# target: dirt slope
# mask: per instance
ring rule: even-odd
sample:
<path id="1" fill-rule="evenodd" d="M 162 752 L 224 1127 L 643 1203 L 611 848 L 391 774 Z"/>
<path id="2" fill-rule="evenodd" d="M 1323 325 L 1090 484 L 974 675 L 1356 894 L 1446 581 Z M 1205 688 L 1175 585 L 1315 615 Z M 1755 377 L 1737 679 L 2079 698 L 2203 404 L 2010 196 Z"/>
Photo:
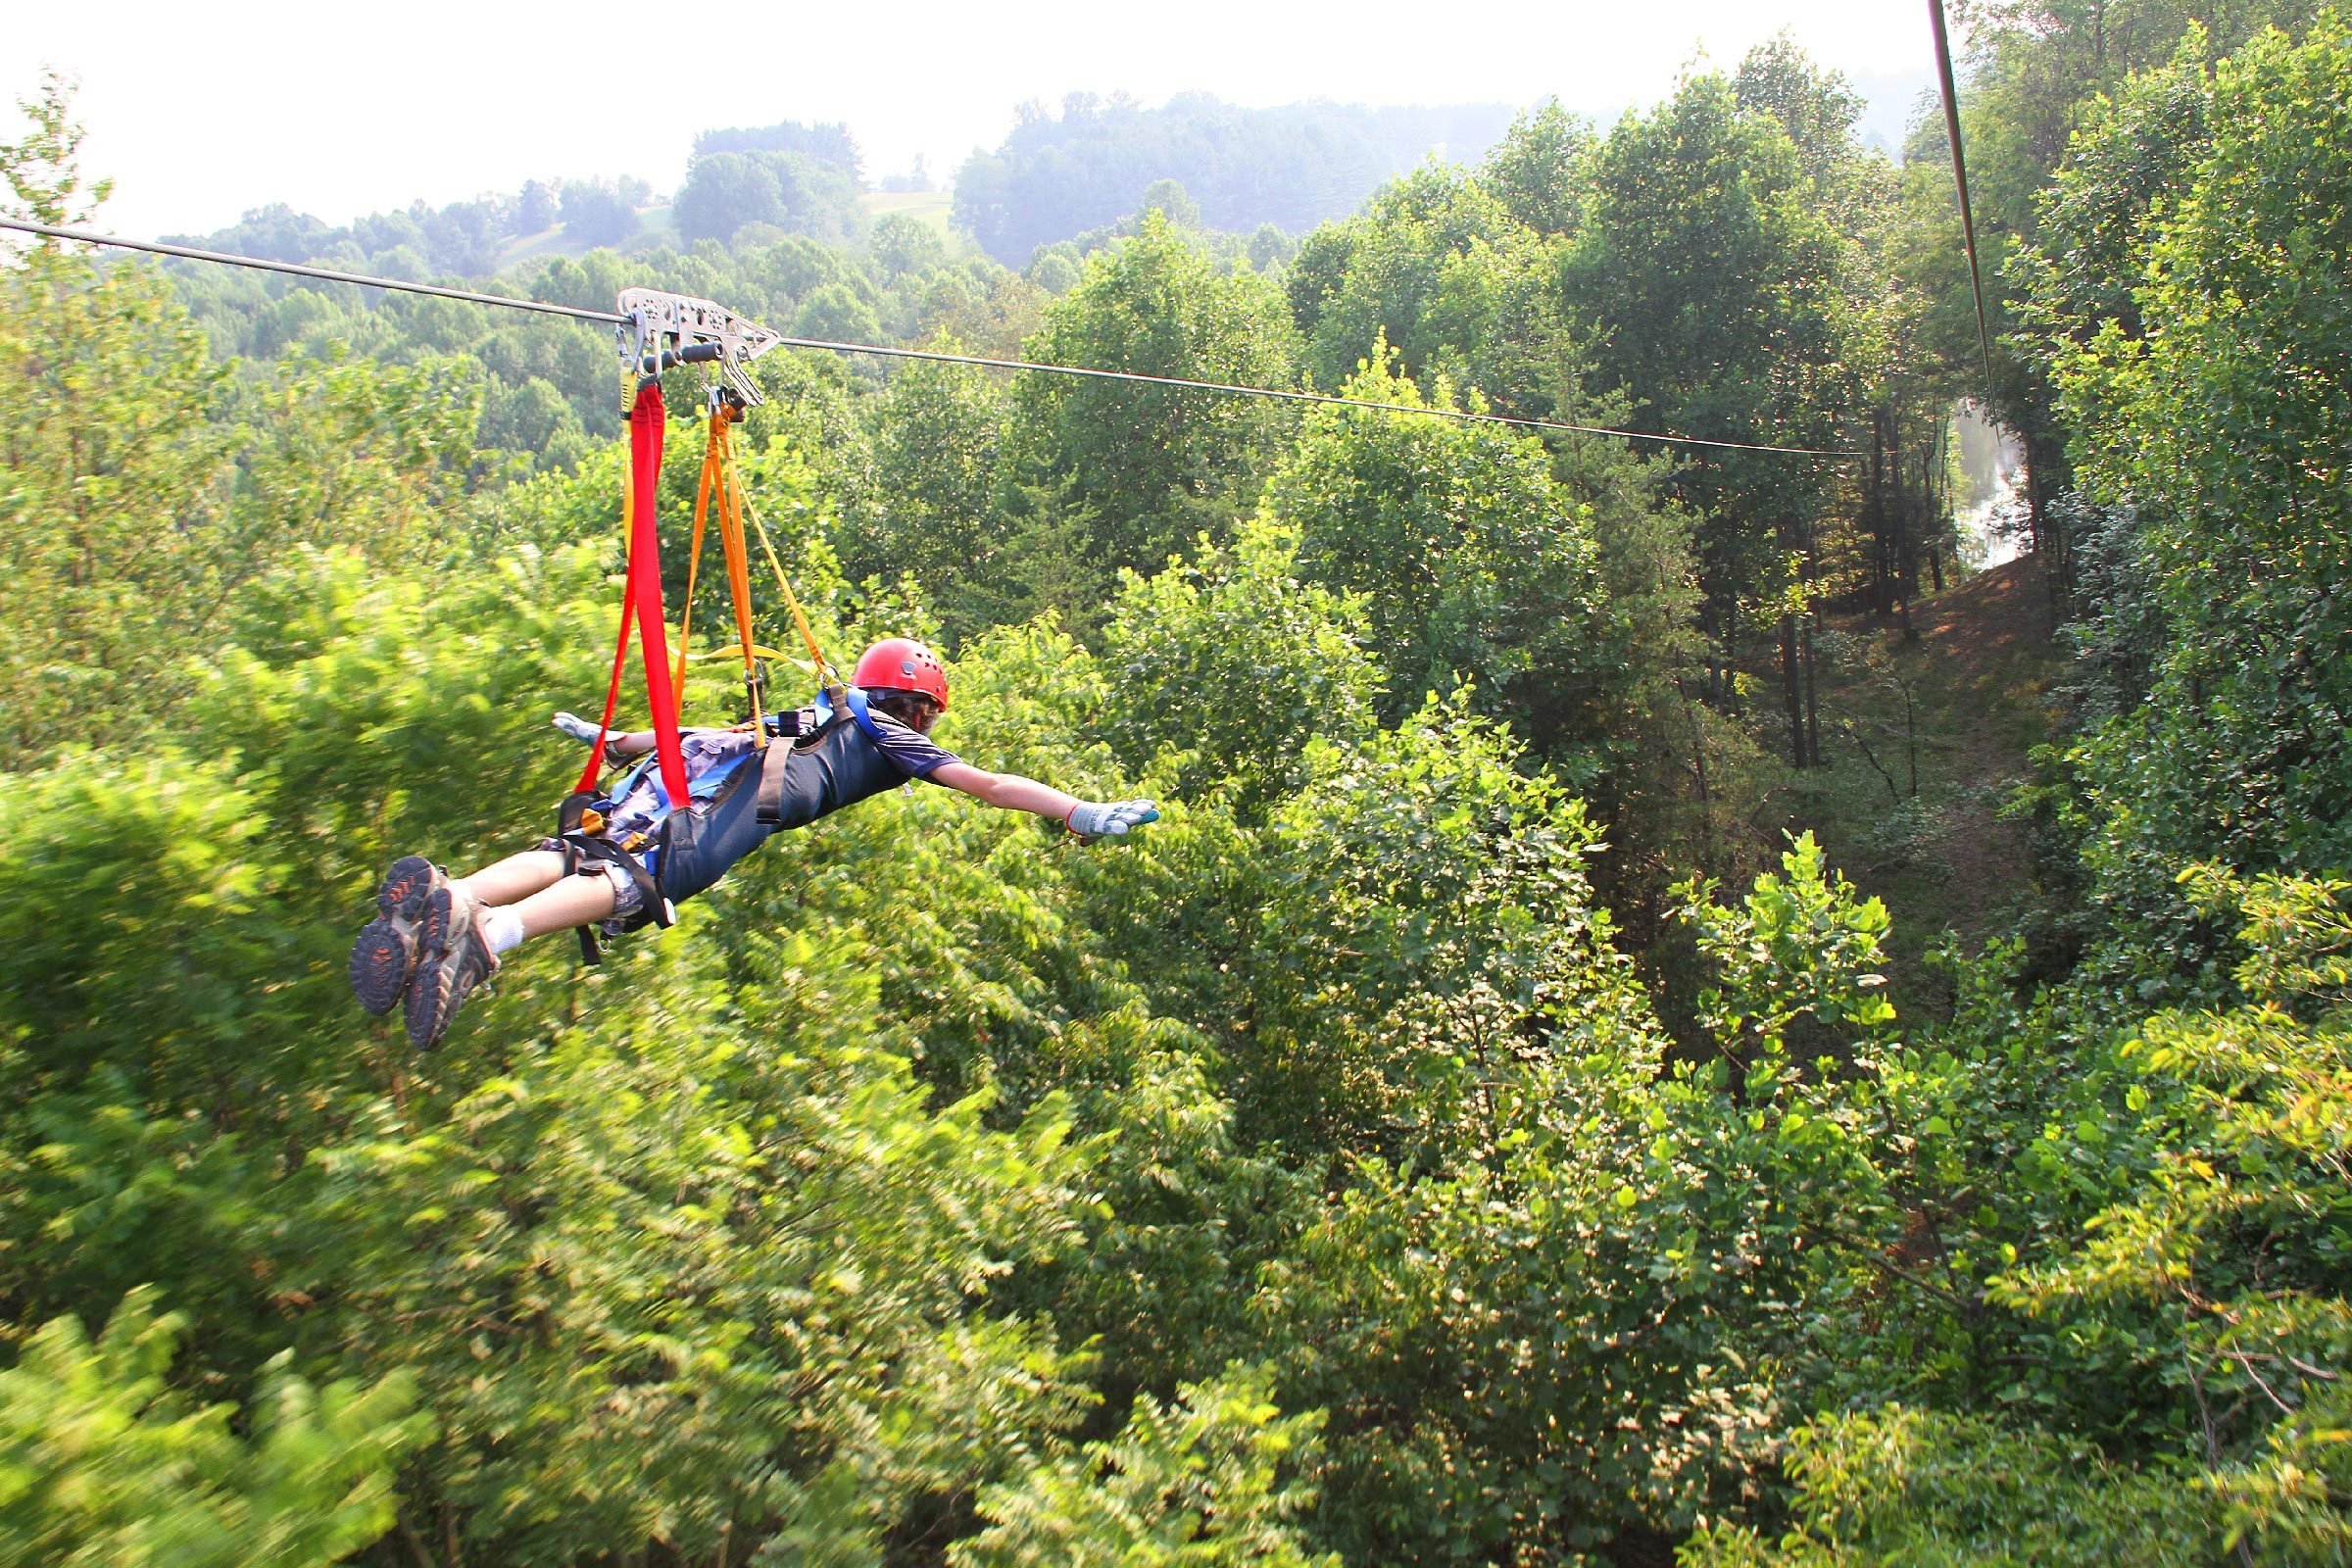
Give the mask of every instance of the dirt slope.
<path id="1" fill-rule="evenodd" d="M 1973 944 L 2002 928 L 2029 894 L 2029 863 L 2022 826 L 1997 817 L 2003 801 L 2028 772 L 2028 752 L 2049 734 L 2051 686 L 2064 667 L 2063 652 L 2051 639 L 2051 610 L 2044 583 L 2028 559 L 1984 571 L 1912 607 L 1910 639 L 1895 625 L 1858 617 L 1839 626 L 1875 653 L 1875 669 L 1853 659 L 1824 690 L 1823 746 L 1829 765 L 1810 794 L 1818 833 L 1850 877 L 1886 901 L 1895 916 L 1898 954 L 1916 955 L 1949 927 Z"/>

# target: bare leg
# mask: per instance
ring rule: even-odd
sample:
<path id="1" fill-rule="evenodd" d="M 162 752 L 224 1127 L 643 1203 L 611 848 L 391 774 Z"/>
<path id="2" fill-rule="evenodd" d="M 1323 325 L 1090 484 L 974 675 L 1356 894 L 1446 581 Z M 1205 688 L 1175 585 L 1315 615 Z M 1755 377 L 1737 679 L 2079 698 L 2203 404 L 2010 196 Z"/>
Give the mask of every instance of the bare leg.
<path id="1" fill-rule="evenodd" d="M 554 931 L 563 930 L 603 920 L 613 912 L 614 895 L 612 883 L 607 876 L 574 876 L 562 877 L 556 885 L 533 894 L 514 906 L 514 912 L 522 919 L 524 940 Z"/>
<path id="2" fill-rule="evenodd" d="M 484 906 L 499 906 L 516 903 L 553 886 L 565 878 L 564 857 L 548 850 L 519 853 L 462 879 L 462 886 Z"/>
<path id="3" fill-rule="evenodd" d="M 463 879 L 461 885 L 486 908 L 509 908 L 523 921 L 523 940 L 606 919 L 612 913 L 615 900 L 609 877 L 566 874 L 563 856 L 550 851 L 531 851 L 513 856 Z"/>

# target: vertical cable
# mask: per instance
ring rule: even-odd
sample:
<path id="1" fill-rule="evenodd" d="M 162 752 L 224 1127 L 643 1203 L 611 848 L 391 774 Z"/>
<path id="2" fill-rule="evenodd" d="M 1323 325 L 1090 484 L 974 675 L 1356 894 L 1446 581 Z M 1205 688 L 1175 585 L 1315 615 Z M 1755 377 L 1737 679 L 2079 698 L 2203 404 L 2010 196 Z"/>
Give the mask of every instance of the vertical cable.
<path id="1" fill-rule="evenodd" d="M 1993 380 L 1989 347 L 1989 333 L 1965 162 L 1954 76 L 1942 0 L 1927 0 L 1932 20 L 1939 81 L 1977 318 L 1985 380 L 1984 395 L 1989 405 Z"/>

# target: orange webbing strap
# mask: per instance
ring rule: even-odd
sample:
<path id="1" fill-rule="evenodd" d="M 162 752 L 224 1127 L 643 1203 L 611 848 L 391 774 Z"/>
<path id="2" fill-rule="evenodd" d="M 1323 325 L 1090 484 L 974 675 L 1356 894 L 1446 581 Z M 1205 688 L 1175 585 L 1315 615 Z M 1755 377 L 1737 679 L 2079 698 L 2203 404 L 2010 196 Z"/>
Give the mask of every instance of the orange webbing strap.
<path id="1" fill-rule="evenodd" d="M 720 430 L 720 496 L 721 541 L 747 683 L 757 679 L 755 619 L 753 610 L 747 549 L 742 520 L 741 486 L 734 465 L 730 431 Z M 760 716 L 756 710 L 752 716 L 756 722 Z"/>
<path id="2" fill-rule="evenodd" d="M 711 496 L 718 495 L 719 530 L 747 690 L 754 707 L 753 721 L 758 721 L 759 676 L 746 546 L 739 508 L 739 482 L 735 477 L 730 429 L 738 415 L 731 404 L 721 400 L 712 411 L 695 509 L 688 573 L 675 666 L 675 683 L 682 692 L 691 646 L 690 633 L 693 603 Z"/>

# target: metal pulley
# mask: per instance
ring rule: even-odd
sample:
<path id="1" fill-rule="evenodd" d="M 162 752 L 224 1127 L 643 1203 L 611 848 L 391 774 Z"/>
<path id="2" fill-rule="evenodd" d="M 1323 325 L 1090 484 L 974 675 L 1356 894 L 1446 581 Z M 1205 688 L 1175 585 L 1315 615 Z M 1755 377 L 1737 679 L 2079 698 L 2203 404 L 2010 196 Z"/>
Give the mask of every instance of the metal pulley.
<path id="1" fill-rule="evenodd" d="M 646 288 L 631 288 L 620 293 L 617 309 L 624 321 L 615 330 L 623 376 L 623 406 L 627 408 L 639 380 L 681 364 L 714 365 L 723 383 L 749 408 L 764 400 L 745 365 L 783 341 L 779 334 L 708 300 Z"/>

